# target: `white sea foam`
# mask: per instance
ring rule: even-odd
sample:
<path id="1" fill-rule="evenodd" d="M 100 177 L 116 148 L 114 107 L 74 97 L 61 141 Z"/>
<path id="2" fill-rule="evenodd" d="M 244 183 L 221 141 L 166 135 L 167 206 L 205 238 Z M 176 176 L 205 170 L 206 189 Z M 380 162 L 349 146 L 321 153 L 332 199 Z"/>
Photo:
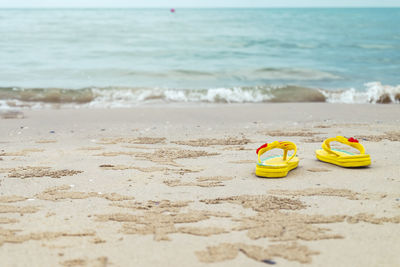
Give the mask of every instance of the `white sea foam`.
<path id="1" fill-rule="evenodd" d="M 357 91 L 353 88 L 341 91 L 335 91 L 337 92 L 322 90 L 320 91 L 326 96 L 327 102 L 334 103 L 346 103 L 350 104 L 359 103 L 400 103 L 400 85 L 395 86 L 383 85 L 379 82 L 371 82 L 365 84 L 366 88 L 366 91 Z"/>
<path id="2" fill-rule="evenodd" d="M 172 103 L 257 103 L 280 102 L 313 102 L 346 103 L 350 104 L 357 103 L 400 103 L 400 85 L 395 86 L 383 85 L 379 82 L 371 82 L 365 84 L 365 90 L 359 92 L 353 88 L 343 90 L 335 91 L 294 86 L 275 87 L 265 86 L 203 89 L 176 89 L 154 88 L 120 88 L 116 87 L 102 88 L 85 88 L 77 90 L 53 89 L 0 89 L 4 91 L 2 100 L 0 95 L 0 110 L 15 110 L 23 108 L 50 108 L 56 106 L 78 108 L 82 107 L 91 108 L 124 108 L 133 107 L 141 104 Z"/>
<path id="3" fill-rule="evenodd" d="M 146 102 L 184 102 L 221 103 L 247 103 L 268 102 L 273 96 L 264 90 L 256 89 L 246 89 L 238 87 L 236 88 L 215 88 L 204 90 L 193 90 L 163 89 L 159 88 L 149 89 L 115 90 L 110 90 L 92 89 L 96 96 L 90 103 L 86 104 L 87 107 L 129 107 Z"/>

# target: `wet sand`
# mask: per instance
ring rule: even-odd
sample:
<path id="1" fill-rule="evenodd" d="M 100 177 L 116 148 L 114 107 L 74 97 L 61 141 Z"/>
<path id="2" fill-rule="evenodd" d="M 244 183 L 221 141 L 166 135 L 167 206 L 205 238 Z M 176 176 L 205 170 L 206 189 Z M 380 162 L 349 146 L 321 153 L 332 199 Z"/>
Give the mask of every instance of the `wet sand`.
<path id="1" fill-rule="evenodd" d="M 400 110 L 398 105 L 290 104 L 216 105 L 144 106 L 129 109 L 25 110 L 20 113 L 0 113 L 0 258 L 3 266 L 262 266 L 270 264 L 282 266 L 395 266 L 400 264 L 400 167 Z M 294 141 L 298 146 L 299 166 L 283 179 L 263 179 L 255 177 L 256 147 L 276 140 Z M 369 168 L 347 169 L 316 161 L 314 152 L 325 138 L 338 135 L 358 138 L 372 158 L 372 164 Z"/>

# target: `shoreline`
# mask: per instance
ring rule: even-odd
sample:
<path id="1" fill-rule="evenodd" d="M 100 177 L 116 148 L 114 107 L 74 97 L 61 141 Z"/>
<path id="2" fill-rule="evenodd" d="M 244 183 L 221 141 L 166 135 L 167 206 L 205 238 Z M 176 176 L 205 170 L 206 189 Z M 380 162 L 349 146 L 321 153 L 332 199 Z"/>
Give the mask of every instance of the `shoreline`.
<path id="1" fill-rule="evenodd" d="M 268 124 L 270 121 L 275 122 L 282 120 L 289 122 L 308 122 L 328 120 L 335 122 L 361 122 L 375 120 L 386 123 L 395 124 L 400 122 L 398 104 L 359 104 L 315 103 L 235 103 L 227 104 L 203 103 L 145 104 L 145 103 L 135 107 L 127 108 L 89 108 L 85 107 L 79 108 L 63 107 L 40 109 L 29 109 L 3 110 L 3 115 L 13 111 L 16 114 L 22 114 L 25 118 L 33 117 L 35 121 L 40 121 L 38 117 L 45 116 L 53 120 L 60 116 L 62 122 L 72 122 L 69 117 L 73 117 L 77 116 L 89 122 L 91 120 L 98 124 L 102 122 L 95 121 L 96 116 L 100 116 L 109 120 L 126 120 L 132 123 L 140 122 L 149 124 L 167 121 L 178 123 L 181 121 L 195 123 L 188 114 L 192 114 L 201 119 L 203 123 L 217 124 L 225 119 L 238 123 L 251 123 L 255 121 Z M 279 117 L 275 116 L 275 112 L 279 112 Z M 134 111 L 141 111 L 140 116 Z M 304 114 L 296 113 L 297 109 Z M 183 109 L 186 113 L 180 114 Z M 229 115 L 233 112 L 235 116 Z M 274 116 L 268 116 L 273 113 Z"/>

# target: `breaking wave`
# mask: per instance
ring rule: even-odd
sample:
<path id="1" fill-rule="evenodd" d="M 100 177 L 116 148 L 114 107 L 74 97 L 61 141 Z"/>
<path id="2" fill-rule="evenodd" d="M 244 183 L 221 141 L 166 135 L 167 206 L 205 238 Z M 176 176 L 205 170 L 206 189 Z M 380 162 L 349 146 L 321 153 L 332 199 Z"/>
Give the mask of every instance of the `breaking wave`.
<path id="1" fill-rule="evenodd" d="M 384 104 L 395 103 L 400 103 L 400 85 L 394 86 L 387 85 L 383 85 L 379 82 L 371 82 L 365 84 L 367 90 L 363 91 L 357 91 L 353 88 L 345 90 L 337 91 L 332 91 L 320 90 L 324 95 L 326 97 L 326 101 L 332 103 L 346 103 L 351 104 L 374 103 Z"/>
<path id="2" fill-rule="evenodd" d="M 365 91 L 358 91 L 351 89 L 333 91 L 296 86 L 285 86 L 281 87 L 263 86 L 224 88 L 198 89 L 181 89 L 147 88 L 110 87 L 98 88 L 69 89 L 49 88 L 38 88 L 34 89 L 18 88 L 0 88 L 0 109 L 15 108 L 37 108 L 58 106 L 100 108 L 104 107 L 109 108 L 131 107 L 145 103 L 257 103 L 280 102 L 313 102 L 346 103 L 352 104 L 357 103 L 400 103 L 400 85 L 395 86 L 383 85 L 377 81 L 365 84 Z"/>

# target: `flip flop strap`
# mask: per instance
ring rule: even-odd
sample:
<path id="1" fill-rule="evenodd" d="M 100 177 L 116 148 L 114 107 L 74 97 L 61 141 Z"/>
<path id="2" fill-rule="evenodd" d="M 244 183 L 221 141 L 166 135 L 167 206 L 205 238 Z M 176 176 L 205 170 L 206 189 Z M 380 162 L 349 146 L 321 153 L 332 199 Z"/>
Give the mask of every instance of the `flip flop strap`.
<path id="1" fill-rule="evenodd" d="M 360 154 L 365 154 L 365 149 L 358 141 L 358 140 L 351 137 L 352 138 L 348 138 L 341 136 L 337 136 L 335 137 L 326 139 L 322 144 L 322 148 L 329 153 L 333 154 L 339 157 L 340 157 L 340 154 L 332 150 L 330 146 L 330 142 L 336 141 L 346 145 L 348 145 L 360 151 Z"/>
<path id="2" fill-rule="evenodd" d="M 259 147 L 261 148 L 257 149 L 258 158 L 258 162 L 261 163 L 261 161 L 260 157 L 266 152 L 272 149 L 279 148 L 284 150 L 283 160 L 285 160 L 287 162 L 293 159 L 295 156 L 297 152 L 297 147 L 294 143 L 287 141 L 276 141 L 269 144 L 267 143 Z M 287 156 L 287 152 L 290 150 L 294 150 L 294 152 L 288 159 Z"/>

